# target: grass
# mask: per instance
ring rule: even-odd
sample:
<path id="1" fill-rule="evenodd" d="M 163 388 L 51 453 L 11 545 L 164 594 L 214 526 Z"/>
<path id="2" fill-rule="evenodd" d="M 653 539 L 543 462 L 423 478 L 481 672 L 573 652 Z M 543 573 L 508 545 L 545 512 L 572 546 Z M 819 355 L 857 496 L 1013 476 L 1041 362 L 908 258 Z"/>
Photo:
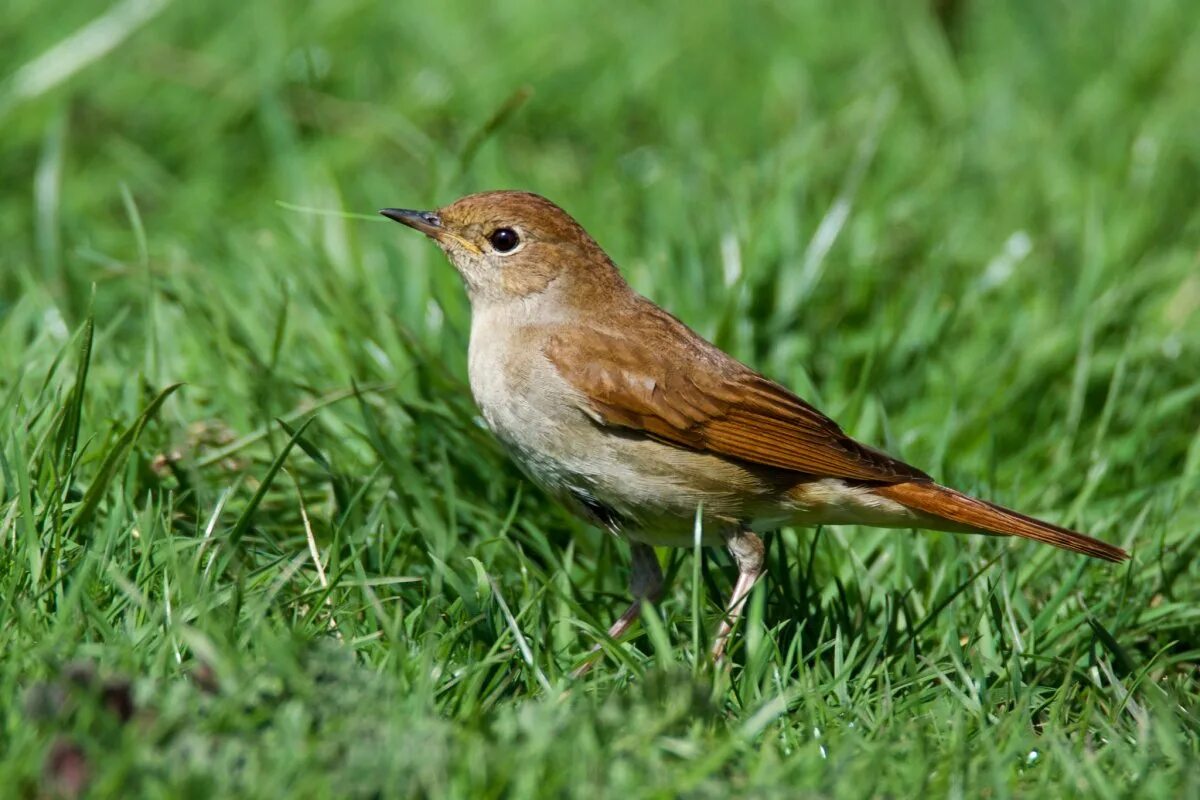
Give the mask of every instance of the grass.
<path id="1" fill-rule="evenodd" d="M 7 2 L 0 37 L 0 652 L 0 783 L 18 796 L 340 796 L 1195 796 L 1200 789 L 1197 661 L 1200 654 L 1200 229 L 1200 21 L 1189 2 L 790 4 L 623 4 L 601 12 L 545 3 L 177 2 Z M 624 546 L 569 516 L 526 484 L 479 424 L 464 378 L 469 309 L 455 275 L 429 243 L 370 216 L 379 206 L 436 206 L 469 191 L 500 186 L 536 190 L 560 202 L 600 239 L 636 286 L 734 353 L 818 403 L 851 431 L 961 488 L 1082 528 L 1134 552 L 1119 568 L 1011 540 L 852 529 L 786 530 L 769 539 L 769 578 L 755 590 L 727 672 L 713 673 L 703 655 L 733 574 L 724 553 L 660 552 L 670 580 L 664 601 L 582 681 L 566 677 L 626 601 Z"/>

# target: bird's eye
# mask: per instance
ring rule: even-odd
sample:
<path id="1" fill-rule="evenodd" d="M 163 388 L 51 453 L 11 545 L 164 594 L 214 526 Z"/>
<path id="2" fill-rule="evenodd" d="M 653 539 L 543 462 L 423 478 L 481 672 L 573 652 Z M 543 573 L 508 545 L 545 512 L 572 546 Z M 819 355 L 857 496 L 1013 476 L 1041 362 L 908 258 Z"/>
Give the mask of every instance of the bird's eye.
<path id="1" fill-rule="evenodd" d="M 520 241 L 519 237 L 516 231 L 511 228 L 503 227 L 495 230 L 487 237 L 495 250 L 500 253 L 506 253 L 510 252 L 516 248 Z"/>

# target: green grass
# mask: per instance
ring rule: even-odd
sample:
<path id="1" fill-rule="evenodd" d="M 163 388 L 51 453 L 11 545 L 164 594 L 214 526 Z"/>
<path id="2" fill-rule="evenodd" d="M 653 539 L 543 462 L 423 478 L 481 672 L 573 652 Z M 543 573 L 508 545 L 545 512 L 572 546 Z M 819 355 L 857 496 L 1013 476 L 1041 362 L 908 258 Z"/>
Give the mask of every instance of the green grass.
<path id="1" fill-rule="evenodd" d="M 842 3 L 620 4 L 582 14 L 575 4 L 295 2 L 128 3 L 7 1 L 0 32 L 0 785 L 19 797 L 70 788 L 70 756 L 81 756 L 95 796 L 951 796 L 1195 796 L 1200 790 L 1200 566 L 1200 44 L 1200 18 L 1191 2 L 940 2 Z M 670 580 L 664 601 L 582 681 L 566 677 L 625 603 L 625 548 L 529 488 L 480 425 L 464 377 L 469 310 L 455 274 L 432 245 L 393 224 L 294 208 L 371 214 L 381 206 L 435 207 L 469 191 L 503 186 L 540 191 L 563 205 L 599 238 L 635 286 L 735 354 L 815 401 L 853 433 L 964 489 L 1089 531 L 1134 552 L 1122 567 L 1010 540 L 853 529 L 787 530 L 769 539 L 769 577 L 755 590 L 727 672 L 712 673 L 704 652 L 733 575 L 724 553 L 660 552 Z M 55 45 L 106 13 L 111 40 Z M 133 717 L 118 712 L 130 680 Z"/>

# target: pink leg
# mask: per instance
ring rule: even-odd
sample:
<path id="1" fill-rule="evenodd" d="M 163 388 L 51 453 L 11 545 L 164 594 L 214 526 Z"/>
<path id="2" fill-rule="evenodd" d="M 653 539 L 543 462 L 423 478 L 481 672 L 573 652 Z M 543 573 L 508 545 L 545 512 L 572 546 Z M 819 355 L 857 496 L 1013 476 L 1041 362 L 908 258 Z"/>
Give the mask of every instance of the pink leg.
<path id="1" fill-rule="evenodd" d="M 720 624 L 711 651 L 713 661 L 719 664 L 723 659 L 729 635 L 741 616 L 746 599 L 754 585 L 763 572 L 764 546 L 761 539 L 755 534 L 749 531 L 739 531 L 726 537 L 726 545 L 738 566 L 739 574 L 725 615 Z"/>
<path id="2" fill-rule="evenodd" d="M 655 602 L 661 597 L 663 585 L 663 575 L 652 546 L 634 542 L 631 546 L 631 568 L 630 589 L 634 599 L 632 605 L 608 628 L 607 638 L 615 640 L 623 636 L 640 616 L 643 600 Z M 600 644 L 593 646 L 588 658 L 572 672 L 572 677 L 577 678 L 587 673 L 595 663 L 594 655 L 600 651 Z"/>

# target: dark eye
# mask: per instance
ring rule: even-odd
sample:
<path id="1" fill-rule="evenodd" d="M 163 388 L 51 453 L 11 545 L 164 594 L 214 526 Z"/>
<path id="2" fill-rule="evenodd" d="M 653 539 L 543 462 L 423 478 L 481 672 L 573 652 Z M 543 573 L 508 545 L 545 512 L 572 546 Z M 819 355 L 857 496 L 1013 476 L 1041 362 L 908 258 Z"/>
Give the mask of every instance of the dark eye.
<path id="1" fill-rule="evenodd" d="M 516 248 L 520 241 L 518 234 L 511 228 L 504 227 L 497 229 L 490 234 L 488 238 L 493 247 L 497 252 L 506 253 L 511 251 Z"/>

